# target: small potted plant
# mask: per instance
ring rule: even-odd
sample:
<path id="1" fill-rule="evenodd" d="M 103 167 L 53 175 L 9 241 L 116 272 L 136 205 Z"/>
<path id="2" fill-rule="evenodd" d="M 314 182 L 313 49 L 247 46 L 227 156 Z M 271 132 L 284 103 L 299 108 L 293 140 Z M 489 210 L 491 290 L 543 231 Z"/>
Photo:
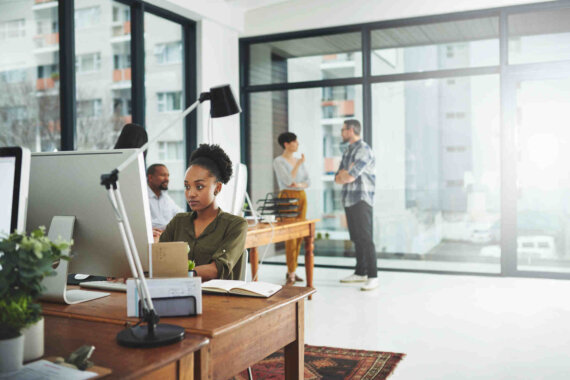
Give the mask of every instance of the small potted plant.
<path id="1" fill-rule="evenodd" d="M 25 341 L 37 341 L 36 347 L 25 347 L 32 352 L 31 356 L 27 355 L 26 359 L 32 359 L 43 355 L 43 321 L 40 304 L 36 302 L 43 290 L 41 283 L 44 277 L 56 274 L 53 268 L 54 263 L 61 259 L 70 259 L 63 252 L 69 248 L 72 243 L 62 241 L 52 242 L 45 234 L 45 228 L 41 227 L 28 235 L 16 232 L 0 241 L 0 374 L 17 370 L 21 368 L 24 356 L 23 352 Z M 22 333 L 28 328 L 25 339 Z M 42 328 L 32 328 L 39 323 Z M 31 334 L 40 334 L 32 337 Z"/>

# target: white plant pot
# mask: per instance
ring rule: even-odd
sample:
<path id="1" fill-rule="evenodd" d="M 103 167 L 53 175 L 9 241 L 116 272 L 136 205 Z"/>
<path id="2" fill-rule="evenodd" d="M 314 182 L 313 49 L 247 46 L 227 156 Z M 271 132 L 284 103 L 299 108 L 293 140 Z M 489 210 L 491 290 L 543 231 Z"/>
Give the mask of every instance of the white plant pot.
<path id="1" fill-rule="evenodd" d="M 23 355 L 24 339 L 23 335 L 19 335 L 18 337 L 4 340 L 0 340 L 0 375 L 8 373 L 17 371 L 21 369 L 23 364 Z"/>
<path id="2" fill-rule="evenodd" d="M 25 362 L 37 359 L 43 356 L 44 352 L 44 318 L 42 317 L 39 321 L 32 325 L 22 331 L 22 335 L 24 336 L 24 360 Z"/>

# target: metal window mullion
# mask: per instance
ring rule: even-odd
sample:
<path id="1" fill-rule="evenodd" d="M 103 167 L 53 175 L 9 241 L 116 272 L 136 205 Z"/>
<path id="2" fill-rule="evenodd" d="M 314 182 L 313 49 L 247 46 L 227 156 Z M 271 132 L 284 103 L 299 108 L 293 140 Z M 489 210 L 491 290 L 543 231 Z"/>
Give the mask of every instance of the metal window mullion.
<path id="1" fill-rule="evenodd" d="M 516 166 L 516 144 L 515 127 L 516 105 L 516 92 L 514 84 L 508 74 L 508 16 L 507 12 L 501 12 L 499 25 L 500 37 L 500 102 L 501 118 L 500 145 L 501 149 L 500 154 L 501 185 L 500 189 L 501 209 L 500 243 L 501 247 L 501 275 L 510 277 L 516 273 L 517 259 L 517 252 L 516 241 L 517 229 L 516 225 L 517 221 L 516 209 L 517 205 Z"/>
<path id="2" fill-rule="evenodd" d="M 196 23 L 188 23 L 183 26 L 183 35 L 184 53 L 183 60 L 185 103 L 185 109 L 191 105 L 197 98 L 197 74 L 196 65 L 197 61 L 196 38 Z M 197 113 L 193 112 L 185 118 L 185 133 L 186 137 L 185 141 L 186 159 L 186 166 L 188 166 L 190 153 L 197 147 Z"/>
<path id="3" fill-rule="evenodd" d="M 74 1 L 69 1 L 59 0 L 58 5 L 59 58 L 60 84 L 59 92 L 60 102 L 61 150 L 74 150 L 76 147 L 76 130 L 75 67 L 74 60 L 75 56 L 74 21 Z"/>
<path id="4" fill-rule="evenodd" d="M 372 125 L 372 110 L 371 87 L 370 77 L 371 75 L 371 33 L 370 29 L 362 28 L 361 35 L 362 40 L 361 44 L 362 56 L 362 89 L 363 111 L 363 140 L 371 146 L 373 146 Z"/>
<path id="5" fill-rule="evenodd" d="M 144 47 L 144 3 L 134 2 L 131 6 L 131 72 L 132 70 L 131 83 L 132 115 L 133 122 L 145 127 L 145 88 L 144 84 L 145 70 L 145 64 L 144 60 L 145 56 Z"/>

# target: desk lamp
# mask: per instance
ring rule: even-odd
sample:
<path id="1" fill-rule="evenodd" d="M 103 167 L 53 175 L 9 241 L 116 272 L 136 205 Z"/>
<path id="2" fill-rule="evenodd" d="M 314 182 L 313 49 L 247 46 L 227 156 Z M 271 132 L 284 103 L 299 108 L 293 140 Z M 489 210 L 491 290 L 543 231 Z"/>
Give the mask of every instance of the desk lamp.
<path id="1" fill-rule="evenodd" d="M 111 204 L 115 213 L 127 258 L 138 292 L 141 297 L 143 308 L 141 319 L 137 325 L 125 329 L 117 334 L 117 340 L 120 345 L 131 347 L 154 347 L 176 343 L 184 338 L 184 329 L 179 326 L 168 324 L 159 324 L 159 317 L 155 311 L 144 274 L 120 191 L 118 174 L 123 170 L 133 161 L 137 158 L 138 154 L 145 151 L 149 145 L 157 140 L 163 133 L 183 119 L 201 103 L 207 100 L 211 102 L 210 114 L 211 118 L 219 118 L 242 112 L 233 95 L 229 84 L 210 88 L 210 91 L 201 93 L 199 99 L 195 102 L 143 146 L 139 148 L 120 165 L 110 173 L 101 175 L 101 185 L 105 186 Z M 146 325 L 139 324 L 146 321 Z"/>

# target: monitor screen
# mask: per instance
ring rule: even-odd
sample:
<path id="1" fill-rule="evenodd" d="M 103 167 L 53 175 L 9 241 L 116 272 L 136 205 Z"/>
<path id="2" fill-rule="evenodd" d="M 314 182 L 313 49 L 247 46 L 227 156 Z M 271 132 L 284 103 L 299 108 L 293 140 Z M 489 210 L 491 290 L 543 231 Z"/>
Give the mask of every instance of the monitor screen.
<path id="1" fill-rule="evenodd" d="M 125 161 L 136 150 L 126 150 L 92 151 L 81 151 L 46 153 L 33 153 L 31 161 L 30 190 L 27 227 L 29 231 L 43 224 L 48 230 L 53 216 L 76 216 L 73 235 L 72 258 L 69 268 L 69 273 L 82 273 L 105 276 L 131 277 L 131 273 L 114 211 L 108 198 L 108 192 L 100 183 L 100 174 L 109 173 Z M 139 153 L 137 159 L 128 165 L 119 175 L 119 185 L 143 269 L 148 271 L 148 247 L 153 241 L 143 155 Z"/>
<path id="2" fill-rule="evenodd" d="M 30 152 L 26 148 L 16 147 L 2 147 L 0 151 L 0 190 L 0 236 L 6 236 L 18 229 L 23 230 L 25 226 L 26 211 L 28 190 Z"/>
<path id="3" fill-rule="evenodd" d="M 3 236 L 8 235 L 11 231 L 12 214 L 13 204 L 14 181 L 16 165 L 16 157 L 0 157 L 0 177 L 2 180 L 0 183 L 0 232 Z"/>

